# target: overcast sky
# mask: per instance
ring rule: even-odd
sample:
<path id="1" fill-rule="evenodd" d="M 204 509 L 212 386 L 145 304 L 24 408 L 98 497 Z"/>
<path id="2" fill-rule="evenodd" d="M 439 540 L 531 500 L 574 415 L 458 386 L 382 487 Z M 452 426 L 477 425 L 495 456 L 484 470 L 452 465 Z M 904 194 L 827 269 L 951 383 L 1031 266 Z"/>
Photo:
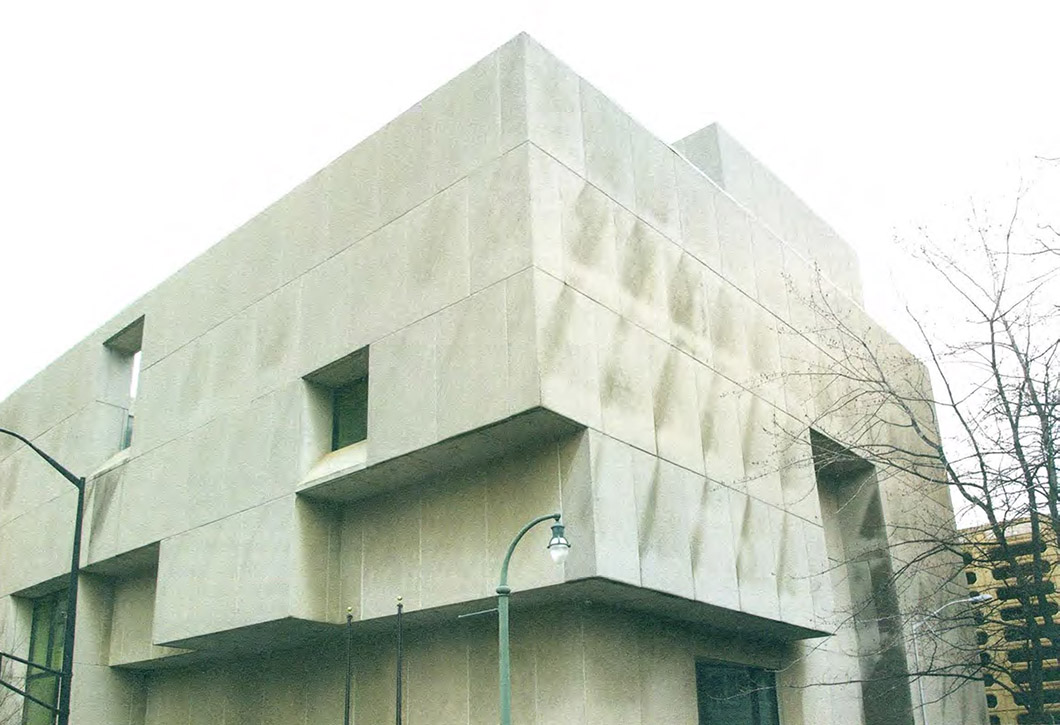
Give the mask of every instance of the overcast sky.
<path id="1" fill-rule="evenodd" d="M 611 2 L 346 2 L 56 2 L 4 3 L 0 20 L 0 399 L 100 324 L 305 178 L 522 29 L 526 30 L 663 139 L 671 142 L 715 120 L 722 123 L 860 251 L 872 309 L 885 318 L 888 252 L 895 229 L 908 229 L 968 200 L 1010 190 L 1020 169 L 1036 155 L 1060 156 L 1057 38 L 1058 3 L 896 2 L 879 3 Z"/>

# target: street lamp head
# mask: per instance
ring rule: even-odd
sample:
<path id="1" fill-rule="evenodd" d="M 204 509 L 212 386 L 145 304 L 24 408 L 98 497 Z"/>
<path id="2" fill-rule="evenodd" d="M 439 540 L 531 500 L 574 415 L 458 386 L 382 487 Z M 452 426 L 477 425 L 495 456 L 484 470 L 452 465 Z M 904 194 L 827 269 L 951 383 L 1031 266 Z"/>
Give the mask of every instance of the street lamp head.
<path id="1" fill-rule="evenodd" d="M 981 604 L 992 600 L 993 596 L 988 593 L 981 593 L 968 598 L 969 603 L 977 604 Z"/>
<path id="2" fill-rule="evenodd" d="M 550 554 L 554 562 L 559 564 L 563 563 L 566 559 L 571 547 L 570 542 L 564 537 L 565 529 L 563 524 L 557 523 L 551 526 L 552 532 L 552 536 L 547 546 Z"/>

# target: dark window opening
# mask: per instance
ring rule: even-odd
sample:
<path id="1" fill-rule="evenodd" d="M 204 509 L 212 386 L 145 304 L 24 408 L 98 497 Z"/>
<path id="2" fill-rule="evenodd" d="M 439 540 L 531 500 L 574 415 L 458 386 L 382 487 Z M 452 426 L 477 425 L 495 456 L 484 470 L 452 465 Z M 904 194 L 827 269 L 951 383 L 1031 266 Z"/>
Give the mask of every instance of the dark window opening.
<path id="1" fill-rule="evenodd" d="M 1037 584 L 1033 584 L 1023 588 L 1015 587 L 1002 587 L 997 589 L 997 596 L 999 600 L 1008 600 L 1018 598 L 1022 590 L 1028 596 L 1036 596 L 1040 594 L 1050 594 L 1055 592 L 1055 584 L 1050 581 L 1045 581 Z"/>
<path id="2" fill-rule="evenodd" d="M 67 602 L 67 590 L 62 590 L 33 601 L 33 608 L 28 659 L 34 663 L 57 670 L 61 668 L 63 652 Z M 59 690 L 59 676 L 32 666 L 27 666 L 25 689 L 30 695 L 54 706 L 57 702 Z M 26 699 L 23 712 L 23 725 L 52 725 L 55 713 Z"/>
<path id="3" fill-rule="evenodd" d="M 1057 614 L 1060 609 L 1060 605 L 1054 602 L 1046 602 L 1044 609 L 1036 604 L 1032 606 L 1030 611 L 1036 616 L 1045 616 L 1047 612 L 1049 616 Z M 1010 621 L 1024 618 L 1023 606 L 1016 606 L 1014 607 L 1007 607 L 1000 610 L 1001 619 L 1005 621 Z"/>
<path id="4" fill-rule="evenodd" d="M 745 666 L 707 662 L 697 662 L 696 667 L 698 710 L 700 725 L 779 725 L 779 713 L 776 696 L 775 675 L 771 672 L 763 669 Z"/>
<path id="5" fill-rule="evenodd" d="M 368 377 L 363 377 L 333 391 L 332 400 L 332 450 L 336 450 L 367 439 L 368 387 Z"/>
<path id="6" fill-rule="evenodd" d="M 966 581 L 968 585 L 974 585 L 977 581 L 977 574 L 973 572 L 966 572 Z"/>
<path id="7" fill-rule="evenodd" d="M 998 544 L 989 552 L 988 557 L 993 560 L 1002 560 L 1009 556 L 1016 557 L 1033 554 L 1036 550 L 1043 553 L 1047 547 L 1043 541 L 1037 541 L 1030 540 L 1013 544 L 1011 542 L 1007 547 L 1008 553 Z"/>

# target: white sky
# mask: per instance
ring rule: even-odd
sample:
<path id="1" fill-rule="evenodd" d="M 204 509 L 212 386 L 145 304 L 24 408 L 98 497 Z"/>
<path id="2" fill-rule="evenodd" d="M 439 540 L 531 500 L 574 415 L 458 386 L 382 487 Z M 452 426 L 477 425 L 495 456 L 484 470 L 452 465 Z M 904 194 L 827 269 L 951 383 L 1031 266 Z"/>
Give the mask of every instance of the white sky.
<path id="1" fill-rule="evenodd" d="M 1057 38 L 1060 8 L 1056 3 L 903 2 L 863 3 L 643 2 L 403 2 L 136 2 L 10 2 L 0 9 L 0 399 L 85 335 L 309 175 L 519 31 L 526 30 L 665 140 L 674 140 L 718 120 L 860 250 L 870 307 L 889 324 L 886 263 L 894 230 L 932 219 L 947 205 L 1012 189 L 1014 165 L 1039 155 L 1060 156 Z"/>

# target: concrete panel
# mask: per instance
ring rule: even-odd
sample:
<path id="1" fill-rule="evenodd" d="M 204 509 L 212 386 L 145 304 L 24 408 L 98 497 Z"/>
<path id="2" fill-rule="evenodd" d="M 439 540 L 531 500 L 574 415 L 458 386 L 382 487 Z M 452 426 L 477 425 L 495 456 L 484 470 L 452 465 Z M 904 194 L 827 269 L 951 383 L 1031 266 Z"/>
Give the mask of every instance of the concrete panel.
<path id="1" fill-rule="evenodd" d="M 639 586 L 641 581 L 640 550 L 637 539 L 629 534 L 638 530 L 638 523 L 633 462 L 633 449 L 628 445 L 595 431 L 590 431 L 594 510 L 596 561 L 597 573 L 601 576 Z"/>
<path id="2" fill-rule="evenodd" d="M 586 723 L 586 687 L 584 661 L 584 644 L 581 618 L 577 612 L 552 610 L 536 614 L 531 624 L 534 637 L 534 723 L 543 724 Z"/>
<path id="3" fill-rule="evenodd" d="M 780 521 L 779 542 L 777 557 L 777 586 L 780 613 L 782 620 L 813 628 L 815 621 L 810 573 L 806 557 L 805 528 L 811 525 L 797 517 L 778 509 Z"/>
<path id="4" fill-rule="evenodd" d="M 405 490 L 380 500 L 370 507 L 365 507 L 356 524 L 363 532 L 363 552 L 361 576 L 361 594 L 360 615 L 362 619 L 391 615 L 395 612 L 396 596 L 402 596 L 407 608 L 420 608 L 422 586 L 421 503 L 415 492 Z"/>
<path id="5" fill-rule="evenodd" d="M 19 552 L 19 556 L 5 555 L 0 558 L 0 595 L 10 594 L 57 577 L 66 575 L 70 566 L 72 531 L 77 496 L 73 488 L 69 491 L 0 526 L 0 552 Z M 43 532 L 59 532 L 55 536 L 47 535 L 48 546 L 40 545 Z"/>
<path id="6" fill-rule="evenodd" d="M 721 193 L 713 183 L 709 180 L 696 168 L 678 158 L 675 162 L 675 174 L 684 248 L 701 262 L 717 272 L 721 272 L 721 252 L 716 205 L 716 199 Z"/>
<path id="7" fill-rule="evenodd" d="M 537 353 L 537 325 L 533 270 L 526 270 L 507 279 L 505 285 L 508 370 L 507 409 L 508 414 L 515 414 L 540 405 L 541 397 L 541 384 Z"/>
<path id="8" fill-rule="evenodd" d="M 641 723 L 659 723 L 663 722 L 698 723 L 697 694 L 694 662 L 687 636 L 682 632 L 648 625 L 640 628 L 638 640 L 638 655 L 640 683 Z"/>
<path id="9" fill-rule="evenodd" d="M 498 78 L 498 59 L 496 52 L 477 63 L 422 101 L 428 144 L 426 162 L 432 191 L 442 189 L 500 153 L 502 132 Z"/>
<path id="10" fill-rule="evenodd" d="M 341 236 L 336 240 L 330 232 L 329 188 L 333 180 L 326 169 L 318 172 L 278 200 L 263 213 L 243 227 L 250 233 L 232 235 L 233 245 L 248 250 L 245 254 L 238 252 L 232 254 L 232 258 L 253 260 L 254 264 L 246 267 L 232 269 L 233 283 L 255 291 L 254 300 L 259 299 L 279 286 L 295 278 L 341 249 L 346 239 Z"/>
<path id="11" fill-rule="evenodd" d="M 250 347 L 252 390 L 261 393 L 274 389 L 303 372 L 298 366 L 299 355 L 297 351 L 300 309 L 302 304 L 300 284 L 290 284 L 282 287 L 258 302 L 248 311 L 251 317 Z"/>
<path id="12" fill-rule="evenodd" d="M 737 550 L 737 571 L 740 590 L 741 609 L 750 613 L 778 620 L 780 613 L 776 582 L 777 572 L 776 565 L 778 549 L 777 533 L 780 525 L 780 511 L 752 497 L 746 497 L 734 492 L 730 497 Z"/>
<path id="13" fill-rule="evenodd" d="M 616 310 L 619 302 L 616 268 L 617 231 L 615 225 L 616 205 L 607 195 L 580 177 L 561 167 L 557 172 L 562 208 L 560 223 L 560 239 L 563 281 L 597 302 Z"/>
<path id="14" fill-rule="evenodd" d="M 530 38 L 526 38 L 525 53 L 528 133 L 531 141 L 577 173 L 584 175 L 585 170 L 580 93 L 580 79 L 566 66 Z"/>
<path id="15" fill-rule="evenodd" d="M 292 614 L 298 618 L 337 623 L 344 622 L 347 604 L 341 598 L 340 566 L 341 562 L 340 524 L 338 514 L 327 506 L 298 498 L 295 502 L 295 531 L 291 555 L 293 564 L 290 605 Z"/>
<path id="16" fill-rule="evenodd" d="M 290 543 L 294 533 L 294 497 L 290 496 L 228 517 L 163 541 L 160 550 L 153 642 L 167 642 L 289 616 L 292 561 Z"/>
<path id="17" fill-rule="evenodd" d="M 529 146 L 524 144 L 485 165 L 472 174 L 468 181 L 468 220 L 470 252 L 470 290 L 477 291 L 527 268 L 531 262 L 531 228 Z"/>
<path id="18" fill-rule="evenodd" d="M 733 506 L 731 497 L 736 495 L 728 487 L 706 478 L 701 487 L 698 501 L 692 511 L 690 549 L 695 599 L 735 610 L 740 608 L 740 595 L 736 561 L 736 539 L 731 512 Z"/>
<path id="19" fill-rule="evenodd" d="M 156 586 L 155 574 L 151 572 L 134 578 L 118 580 L 114 584 L 108 659 L 108 664 L 112 666 L 147 661 L 179 653 L 179 649 L 155 646 L 152 640 L 152 630 L 155 606 Z"/>
<path id="20" fill-rule="evenodd" d="M 431 196 L 434 190 L 429 161 L 431 154 L 430 124 L 437 119 L 425 112 L 423 100 L 390 122 L 376 133 L 380 197 L 380 216 L 384 223 L 391 221 Z"/>
<path id="21" fill-rule="evenodd" d="M 753 313 L 752 302 L 738 290 L 722 279 L 714 277 L 708 270 L 703 277 L 707 290 L 713 367 L 720 373 L 735 382 L 746 381 L 750 364 L 749 359 L 747 326 Z"/>
<path id="22" fill-rule="evenodd" d="M 590 182 L 628 209 L 635 209 L 636 195 L 634 186 L 633 157 L 630 134 L 631 121 L 628 115 L 609 99 L 583 80 L 580 85 L 580 91 L 586 165 L 586 176 Z"/>
<path id="23" fill-rule="evenodd" d="M 564 214 L 563 179 L 572 177 L 576 180 L 581 177 L 566 168 L 554 158 L 530 143 L 528 155 L 531 195 L 533 263 L 536 268 L 546 272 L 560 280 L 563 276 Z"/>
<path id="24" fill-rule="evenodd" d="M 616 265 L 619 284 L 618 311 L 628 319 L 663 339 L 667 339 L 670 333 L 670 310 L 668 289 L 681 255 L 680 248 L 671 242 L 647 223 L 620 208 L 616 208 L 617 245 Z"/>
<path id="25" fill-rule="evenodd" d="M 724 187 L 724 170 L 722 166 L 718 146 L 718 137 L 720 130 L 719 124 L 711 124 L 672 144 L 675 149 L 681 154 L 694 166 L 719 186 Z"/>
<path id="26" fill-rule="evenodd" d="M 525 523 L 538 516 L 561 510 L 562 498 L 560 487 L 558 452 L 553 444 L 536 451 L 530 451 L 504 460 L 489 472 L 487 482 L 488 555 L 486 566 L 490 583 L 495 587 L 504 556 L 511 541 Z M 542 523 L 528 535 L 516 550 L 510 562 L 509 583 L 514 592 L 561 582 L 563 578 L 562 568 L 555 565 L 545 550 L 550 534 L 548 526 Z"/>
<path id="27" fill-rule="evenodd" d="M 496 573 L 487 570 L 487 490 L 482 475 L 473 473 L 458 477 L 470 480 L 441 481 L 427 489 L 422 496 L 421 511 L 421 547 L 422 595 L 420 605 L 425 608 L 458 602 L 475 595 L 485 596 L 491 593 L 484 584 Z"/>
<path id="28" fill-rule="evenodd" d="M 819 500 L 816 488 L 816 477 L 809 443 L 801 434 L 803 430 L 790 419 L 780 418 L 777 430 L 777 452 L 780 471 L 780 479 L 784 508 L 808 521 L 818 524 L 821 522 Z"/>
<path id="29" fill-rule="evenodd" d="M 123 493 L 125 465 L 118 466 L 92 479 L 88 484 L 86 492 L 84 527 L 83 558 L 86 563 L 101 560 L 120 552 L 119 533 L 120 513 L 120 500 Z"/>
<path id="30" fill-rule="evenodd" d="M 432 315 L 372 345 L 370 360 L 368 426 L 369 436 L 369 463 L 383 460 L 424 446 L 437 440 L 438 332 L 438 317 Z"/>
<path id="31" fill-rule="evenodd" d="M 697 393 L 696 373 L 697 363 L 675 348 L 655 338 L 647 338 L 652 342 L 646 352 L 650 353 L 653 370 L 653 403 L 657 455 L 700 474 L 705 472 Z"/>
<path id="32" fill-rule="evenodd" d="M 415 655 L 410 659 L 408 672 L 409 684 L 408 723 L 467 723 L 469 715 L 468 650 L 461 632 L 443 629 L 431 632 L 417 642 Z"/>
<path id="33" fill-rule="evenodd" d="M 142 675 L 112 669 L 106 666 L 78 663 L 71 693 L 71 710 L 76 712 L 80 722 L 91 723 L 107 723 L 111 725 L 143 725 L 145 712 L 146 700 Z"/>
<path id="34" fill-rule="evenodd" d="M 647 451 L 655 452 L 655 436 L 652 391 L 652 369 L 649 355 L 645 354 L 650 348 L 649 334 L 622 317 L 598 307 L 596 330 L 597 353 L 600 357 L 600 393 L 604 433 L 633 444 Z"/>
<path id="35" fill-rule="evenodd" d="M 567 528 L 567 539 L 579 541 L 577 548 L 572 546 L 564 565 L 564 578 L 568 581 L 594 576 L 597 572 L 597 554 L 596 541 L 594 476 L 591 434 L 587 431 L 583 431 L 558 442 L 559 466 L 563 522 Z"/>
<path id="36" fill-rule="evenodd" d="M 719 194 L 714 197 L 721 257 L 721 274 L 740 289 L 753 297 L 757 297 L 754 263 L 751 241 L 751 227 L 748 213 L 726 194 Z"/>
<path id="37" fill-rule="evenodd" d="M 630 130 L 636 207 L 636 213 L 656 230 L 678 244 L 682 238 L 675 165 L 677 157 L 672 149 L 635 122 L 630 122 Z"/>
<path id="38" fill-rule="evenodd" d="M 362 239 L 382 225 L 379 167 L 380 140 L 377 135 L 373 135 L 339 157 L 321 171 L 327 221 L 328 248 L 334 253 L 343 250 Z"/>
<path id="39" fill-rule="evenodd" d="M 541 400 L 543 405 L 587 426 L 600 427 L 601 419 L 600 387 L 597 354 L 600 348 L 594 333 L 599 325 L 599 315 L 608 313 L 568 286 L 547 275 L 539 273 L 534 276 L 534 287 L 538 333 L 538 363 L 541 379 Z"/>
<path id="40" fill-rule="evenodd" d="M 703 482 L 700 476 L 660 459 L 654 458 L 639 451 L 633 451 L 632 456 L 638 523 L 638 535 L 642 586 L 692 599 L 694 595 L 690 550 L 692 535 L 693 513 Z"/>
<path id="41" fill-rule="evenodd" d="M 713 283 L 715 277 L 693 256 L 685 251 L 680 256 L 668 286 L 670 327 L 669 338 L 678 348 L 705 364 L 712 364 L 712 346 L 710 338 L 710 326 L 708 300 L 712 292 L 708 285 L 708 275 Z"/>
<path id="42" fill-rule="evenodd" d="M 413 297 L 412 320 L 434 312 L 470 294 L 470 257 L 468 227 L 468 184 L 466 180 L 457 183 L 432 197 L 428 201 L 412 210 L 402 221 L 406 228 L 406 235 L 402 243 L 404 251 L 408 256 L 408 288 Z M 378 309 L 374 303 L 372 309 Z"/>
<path id="43" fill-rule="evenodd" d="M 789 315 L 787 282 L 784 277 L 785 268 L 785 256 L 791 252 L 771 231 L 758 221 L 752 221 L 751 230 L 752 255 L 754 260 L 756 289 L 758 294 L 757 301 L 782 319 L 787 319 Z"/>
<path id="44" fill-rule="evenodd" d="M 641 705 L 639 688 L 631 687 L 630 663 L 638 663 L 638 651 L 636 635 L 625 628 L 615 627 L 612 621 L 588 617 L 583 620 L 585 696 L 585 718 L 581 721 L 587 725 L 610 725 L 614 723 L 641 723 Z"/>
<path id="45" fill-rule="evenodd" d="M 781 480 L 780 465 L 777 450 L 775 411 L 766 401 L 754 394 L 744 392 L 738 399 L 738 418 L 742 440 L 741 445 L 747 493 L 773 506 L 781 507 L 784 503 Z"/>
<path id="46" fill-rule="evenodd" d="M 746 475 L 742 450 L 743 442 L 739 427 L 732 424 L 738 420 L 739 398 L 749 394 L 709 368 L 696 366 L 697 397 L 699 408 L 699 428 L 701 433 L 705 472 L 708 478 L 746 491 Z"/>
<path id="47" fill-rule="evenodd" d="M 506 286 L 502 283 L 487 288 L 441 311 L 438 315 L 438 343 L 437 434 L 439 438 L 447 438 L 502 419 L 508 416 L 508 355 Z"/>

